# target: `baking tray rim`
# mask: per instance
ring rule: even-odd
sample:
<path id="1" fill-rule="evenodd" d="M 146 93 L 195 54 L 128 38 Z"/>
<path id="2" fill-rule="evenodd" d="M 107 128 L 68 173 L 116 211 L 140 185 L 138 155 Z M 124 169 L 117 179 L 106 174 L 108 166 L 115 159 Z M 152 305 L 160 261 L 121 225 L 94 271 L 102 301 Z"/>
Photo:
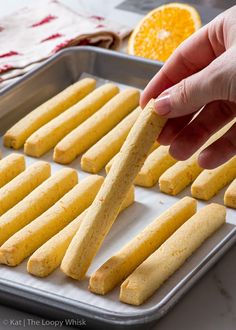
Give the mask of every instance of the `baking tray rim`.
<path id="1" fill-rule="evenodd" d="M 32 76 L 33 76 L 38 72 L 45 68 L 62 57 L 69 55 L 73 52 L 85 52 L 87 51 L 91 53 L 98 54 L 102 54 L 107 55 L 111 57 L 116 57 L 122 59 L 129 59 L 141 63 L 146 64 L 150 64 L 161 67 L 163 64 L 163 62 L 151 60 L 145 58 L 127 54 L 112 50 L 97 47 L 87 46 L 81 46 L 77 47 L 75 46 L 73 47 L 68 47 L 60 51 L 40 64 L 35 68 L 24 74 L 16 81 L 0 89 L 0 96 L 3 96 L 14 88 L 21 84 Z"/>

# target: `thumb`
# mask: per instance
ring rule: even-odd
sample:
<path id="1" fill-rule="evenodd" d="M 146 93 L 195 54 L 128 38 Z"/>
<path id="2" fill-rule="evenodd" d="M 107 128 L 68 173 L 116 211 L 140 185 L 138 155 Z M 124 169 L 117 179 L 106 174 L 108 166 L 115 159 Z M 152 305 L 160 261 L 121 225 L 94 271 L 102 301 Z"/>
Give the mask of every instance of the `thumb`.
<path id="1" fill-rule="evenodd" d="M 229 100 L 232 80 L 230 77 L 232 76 L 226 60 L 223 55 L 219 57 L 208 66 L 202 70 L 184 79 L 177 84 L 162 93 L 155 101 L 155 108 L 158 114 L 170 118 L 188 115 L 188 114 L 193 113 L 201 109 L 206 104 L 216 100 Z"/>

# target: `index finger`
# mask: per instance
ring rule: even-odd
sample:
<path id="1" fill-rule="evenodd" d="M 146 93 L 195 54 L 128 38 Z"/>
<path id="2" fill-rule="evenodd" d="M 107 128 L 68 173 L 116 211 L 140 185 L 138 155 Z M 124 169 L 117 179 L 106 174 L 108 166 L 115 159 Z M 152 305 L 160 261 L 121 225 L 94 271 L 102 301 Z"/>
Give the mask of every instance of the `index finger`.
<path id="1" fill-rule="evenodd" d="M 142 109 L 151 98 L 155 98 L 160 95 L 163 91 L 179 82 L 183 79 L 201 70 L 214 60 L 216 56 L 223 52 L 224 48 L 218 39 L 214 35 L 216 34 L 215 29 L 215 20 L 210 23 L 199 30 L 181 44 L 174 52 L 159 71 L 148 84 L 142 94 L 140 102 Z M 223 29 L 221 22 L 222 20 L 217 19 L 217 30 Z M 214 40 L 215 44 L 212 44 L 212 40 Z"/>

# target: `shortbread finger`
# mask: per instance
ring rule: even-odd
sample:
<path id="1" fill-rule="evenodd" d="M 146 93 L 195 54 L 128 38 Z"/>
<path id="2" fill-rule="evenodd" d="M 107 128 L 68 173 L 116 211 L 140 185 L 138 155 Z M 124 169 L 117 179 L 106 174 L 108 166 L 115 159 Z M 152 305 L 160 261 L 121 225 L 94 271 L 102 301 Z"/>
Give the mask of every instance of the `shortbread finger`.
<path id="1" fill-rule="evenodd" d="M 195 180 L 200 173 L 204 170 L 199 166 L 197 160 L 197 156 L 194 156 L 185 161 L 180 161 L 175 164 L 164 172 L 159 179 L 159 185 L 160 191 L 170 195 L 176 195 L 179 193 Z"/>
<path id="2" fill-rule="evenodd" d="M 197 248 L 201 246 L 203 242 L 225 223 L 226 214 L 226 210 L 224 206 L 216 204 L 211 204 L 206 206 L 195 214 L 186 222 L 165 242 L 150 256 L 125 280 L 121 286 L 120 295 L 120 300 L 125 303 L 133 305 L 140 305 L 146 301 L 149 297 L 153 295 L 158 288 L 185 262 L 187 258 L 191 256 Z"/>
<path id="3" fill-rule="evenodd" d="M 49 209 L 37 218 L 23 228 L 8 239 L 0 248 L 0 263 L 6 264 L 10 266 L 15 266 L 21 262 L 49 239 L 62 229 L 87 208 L 89 207 L 97 193 L 101 185 L 102 177 L 95 175 L 86 178 L 83 180 L 65 195 Z"/>
<path id="4" fill-rule="evenodd" d="M 159 178 L 166 170 L 177 162 L 169 153 L 169 146 L 160 146 L 147 157 L 143 166 L 137 176 L 135 180 L 135 184 L 140 186 L 147 187 L 151 187 L 155 185 L 158 181 Z"/>
<path id="5" fill-rule="evenodd" d="M 7 156 L 0 161 L 0 188 L 2 187 L 9 182 L 19 174 L 25 170 L 25 161 L 24 156 L 19 154 L 14 153 Z"/>
<path id="6" fill-rule="evenodd" d="M 75 129 L 59 142 L 55 148 L 53 157 L 56 162 L 64 164 L 67 164 L 73 161 L 76 157 L 89 148 L 107 133 L 127 115 L 138 105 L 140 93 L 137 89 L 130 88 L 125 90 L 114 97 L 98 111 Z"/>
<path id="7" fill-rule="evenodd" d="M 7 211 L 15 205 L 20 201 L 50 176 L 51 172 L 50 164 L 44 161 L 40 161 L 33 164 L 7 184 L 0 189 L 0 215 L 4 214 Z"/>
<path id="8" fill-rule="evenodd" d="M 76 233 L 88 210 L 86 210 L 81 214 L 74 220 L 57 234 L 50 239 L 38 249 L 34 253 L 30 258 L 27 264 L 27 268 L 28 272 L 34 275 L 39 277 L 43 277 L 47 276 L 55 270 L 60 264 L 73 237 Z M 125 199 L 122 205 L 121 211 L 131 205 L 134 201 L 134 187 L 132 187 Z"/>
<path id="9" fill-rule="evenodd" d="M 35 109 L 9 129 L 4 136 L 4 146 L 13 148 L 17 149 L 21 148 L 24 144 L 27 138 L 42 126 L 54 118 L 79 101 L 88 94 L 95 88 L 96 82 L 94 79 L 89 78 L 85 78 L 75 83 L 64 90 Z"/>
<path id="10" fill-rule="evenodd" d="M 115 166 L 113 166 L 105 179 L 104 183 L 101 188 L 78 231 L 74 237 L 61 264 L 61 268 L 65 274 L 79 280 L 85 277 L 87 270 L 114 222 L 117 216 L 122 203 L 145 160 L 150 149 L 155 140 L 160 133 L 166 121 L 163 117 L 158 116 L 154 108 L 154 100 L 151 100 L 141 113 L 131 130 L 126 140 L 121 149 Z"/>
<path id="11" fill-rule="evenodd" d="M 69 168 L 64 168 L 49 178 L 39 186 L 30 193 L 30 194 L 0 217 L 0 246 L 11 236 L 26 225 L 32 221 L 48 209 L 53 205 L 64 195 L 78 183 L 78 178 L 77 171 Z"/>
<path id="12" fill-rule="evenodd" d="M 236 208 L 236 178 L 229 186 L 226 191 L 224 195 L 224 204 L 229 207 L 234 208 Z"/>
<path id="13" fill-rule="evenodd" d="M 130 130 L 137 119 L 141 111 L 140 106 L 131 113 L 126 117 L 115 127 L 94 145 L 82 156 L 81 161 L 81 168 L 85 171 L 92 173 L 97 173 L 118 153 L 126 138 Z"/>
<path id="14" fill-rule="evenodd" d="M 105 167 L 105 170 L 107 174 L 108 174 L 108 173 L 110 170 L 113 163 L 116 162 L 117 158 L 118 160 L 118 154 L 120 153 L 117 153 L 107 164 Z M 161 145 L 156 141 L 155 141 L 151 147 L 148 153 L 148 156 Z M 147 159 L 145 161 L 149 158 L 147 156 Z M 135 184 L 135 181 L 134 182 Z"/>
<path id="15" fill-rule="evenodd" d="M 151 223 L 119 251 L 109 259 L 97 270 L 90 276 L 89 288 L 92 292 L 103 295 L 109 292 L 130 274 L 151 254 L 183 224 L 187 220 L 196 212 L 197 203 L 193 198 L 185 197 L 167 210 Z"/>
<path id="16" fill-rule="evenodd" d="M 71 131 L 93 114 L 107 102 L 115 95 L 119 92 L 119 88 L 114 85 L 110 83 L 98 88 L 92 92 L 76 104 L 68 109 L 57 117 L 52 120 L 48 123 L 43 126 L 34 133 L 27 139 L 25 143 L 24 148 L 25 153 L 31 156 L 39 157 L 48 151 L 52 148 L 65 136 Z"/>
<path id="17" fill-rule="evenodd" d="M 212 170 L 204 170 L 197 178 L 194 182 L 191 187 L 191 193 L 193 197 L 204 200 L 209 200 L 215 195 L 224 187 L 236 178 L 236 156 L 224 164 Z"/>

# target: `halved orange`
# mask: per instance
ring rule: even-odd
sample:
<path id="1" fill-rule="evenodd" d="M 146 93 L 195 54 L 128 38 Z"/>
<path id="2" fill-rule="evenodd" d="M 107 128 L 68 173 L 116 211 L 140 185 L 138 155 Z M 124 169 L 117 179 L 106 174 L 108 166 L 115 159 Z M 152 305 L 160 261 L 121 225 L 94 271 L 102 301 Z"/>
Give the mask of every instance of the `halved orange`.
<path id="1" fill-rule="evenodd" d="M 201 19 L 196 9 L 189 5 L 178 3 L 169 3 L 171 4 L 164 5 L 157 8 L 152 11 L 144 17 L 134 30 L 129 40 L 128 47 L 128 53 L 130 54 L 165 62 L 181 42 L 182 42 L 198 29 L 201 27 Z"/>

